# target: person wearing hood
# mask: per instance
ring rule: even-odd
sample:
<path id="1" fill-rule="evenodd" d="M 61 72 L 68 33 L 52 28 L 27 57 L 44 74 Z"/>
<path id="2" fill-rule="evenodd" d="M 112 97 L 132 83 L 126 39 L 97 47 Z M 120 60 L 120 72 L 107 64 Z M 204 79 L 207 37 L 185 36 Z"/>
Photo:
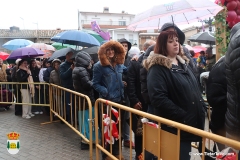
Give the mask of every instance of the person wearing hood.
<path id="1" fill-rule="evenodd" d="M 129 119 L 129 112 L 124 112 L 124 118 L 122 126 L 123 130 L 122 129 L 124 145 L 126 147 L 130 147 L 131 144 L 133 149 L 135 147 L 135 145 L 130 139 L 130 129 L 128 124 L 127 123 L 127 119 Z M 121 43 L 124 48 L 125 53 L 125 57 L 124 66 L 127 67 L 128 67 L 131 61 L 132 57 L 129 56 L 129 52 L 132 46 L 132 45 L 129 41 L 124 38 L 120 39 L 119 38 L 118 42 Z M 126 74 L 123 74 L 123 80 L 125 85 L 124 86 L 124 98 L 125 104 L 126 106 L 130 106 L 130 104 L 127 93 L 127 83 L 128 79 Z"/>
<path id="2" fill-rule="evenodd" d="M 95 102 L 94 96 L 93 85 L 90 74 L 92 67 L 92 59 L 90 55 L 86 52 L 85 51 L 81 51 L 77 53 L 75 57 L 75 62 L 74 60 L 75 67 L 73 70 L 72 75 L 74 90 L 82 94 L 87 95 L 90 99 L 93 106 Z M 93 119 L 94 117 L 94 107 L 86 105 L 87 106 L 84 106 L 83 105 L 83 103 L 79 106 L 82 106 L 80 109 L 79 114 L 79 124 L 82 124 L 81 133 L 87 137 L 89 139 L 90 134 L 89 133 L 89 123 L 88 121 L 89 117 L 89 107 L 92 107 L 93 115 Z M 83 140 L 81 140 L 81 150 L 89 149 L 89 145 Z M 93 136 L 95 135 L 95 132 L 93 130 Z M 95 141 L 95 137 L 94 137 L 93 137 L 93 141 Z M 78 99 L 77 102 L 78 104 Z"/>
<path id="3" fill-rule="evenodd" d="M 148 92 L 152 107 L 154 105 L 154 115 L 162 117 L 171 120 L 200 129 L 204 130 L 205 113 L 204 106 L 204 102 L 196 79 L 188 64 L 190 60 L 185 56 L 178 37 L 179 35 L 174 31 L 162 31 L 158 37 L 157 42 L 155 46 L 154 51 L 147 59 L 143 61 L 144 68 L 148 71 L 147 80 L 147 84 Z M 202 138 L 183 131 L 181 131 L 180 136 L 180 160 L 190 160 L 189 152 L 191 152 L 191 142 L 200 142 Z M 175 134 L 177 133 L 177 129 L 172 127 L 167 126 L 162 124 L 161 127 L 162 129 Z"/>
<path id="4" fill-rule="evenodd" d="M 141 89 L 141 90 L 144 100 L 148 105 L 148 113 L 152 113 L 153 112 L 149 98 L 147 86 L 147 71 L 146 69 L 142 67 L 140 70 Z M 160 35 L 162 31 L 176 31 L 178 35 L 179 39 L 179 41 L 180 45 L 184 45 L 183 44 L 185 40 L 185 35 L 175 24 L 171 23 L 166 23 L 161 27 L 160 31 Z M 189 63 L 187 64 L 191 67 L 189 69 L 192 71 L 195 76 L 198 82 L 199 81 L 197 78 L 199 75 L 197 67 L 195 63 L 191 57 L 191 55 L 186 47 L 182 46 L 183 47 L 183 52 L 184 52 L 186 57 L 189 59 Z M 146 50 L 146 52 L 143 57 L 143 60 L 147 59 L 147 58 L 154 49 L 154 47 L 157 45 L 155 44 L 151 46 Z M 200 88 L 200 85 L 199 86 Z"/>
<path id="5" fill-rule="evenodd" d="M 123 73 L 126 71 L 126 67 L 123 65 L 125 60 L 126 53 L 123 46 L 118 42 L 112 40 L 107 42 L 101 46 L 98 53 L 99 61 L 94 65 L 93 70 L 93 86 L 95 90 L 99 93 L 99 97 L 116 103 L 123 104 L 122 99 L 123 101 L 124 95 L 124 84 L 122 80 Z M 125 158 L 121 157 L 120 158 L 119 151 L 119 140 L 116 140 L 112 146 L 112 154 L 119 159 L 122 160 Z M 105 148 L 109 151 L 110 151 L 110 144 L 106 142 Z M 111 160 L 111 158 L 104 154 L 103 155 L 103 159 L 107 160 Z M 112 118 L 115 122 L 117 120 L 115 116 L 113 115 L 112 114 Z M 118 125 L 117 123 L 117 127 L 118 129 Z M 106 108 L 105 106 L 103 109 Z"/>
<path id="6" fill-rule="evenodd" d="M 239 40 L 240 32 L 240 23 L 238 23 L 231 29 L 230 36 L 230 41 L 228 47 L 228 49 L 225 56 L 226 78 L 227 78 L 227 110 L 225 115 L 225 119 L 226 135 L 227 137 L 235 140 L 240 141 L 240 56 L 239 51 L 240 47 L 240 38 Z M 240 160 L 240 155 L 238 157 Z"/>

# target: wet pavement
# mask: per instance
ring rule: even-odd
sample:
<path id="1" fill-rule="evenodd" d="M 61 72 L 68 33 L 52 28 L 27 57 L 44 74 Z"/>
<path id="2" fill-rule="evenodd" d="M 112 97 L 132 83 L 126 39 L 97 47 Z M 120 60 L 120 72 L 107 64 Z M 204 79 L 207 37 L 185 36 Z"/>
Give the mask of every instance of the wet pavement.
<path id="1" fill-rule="evenodd" d="M 0 160 L 48 160 L 89 160 L 89 150 L 80 150 L 80 137 L 72 130 L 66 125 L 59 122 L 55 122 L 50 124 L 41 125 L 41 123 L 49 121 L 49 116 L 45 115 L 37 115 L 29 119 L 25 119 L 20 116 L 14 116 L 14 107 L 11 106 L 9 111 L 0 112 Z M 14 131 L 20 134 L 19 141 L 20 139 L 20 148 L 19 152 L 15 155 L 11 155 L 7 150 L 7 134 Z M 123 148 L 123 154 L 126 159 L 129 159 L 129 148 Z M 201 158 L 198 156 L 192 156 L 190 160 L 198 160 Z M 95 159 L 95 148 L 93 151 L 93 159 Z M 197 153 L 197 150 L 193 148 L 191 151 Z M 134 150 L 133 152 L 133 158 L 134 156 Z"/>

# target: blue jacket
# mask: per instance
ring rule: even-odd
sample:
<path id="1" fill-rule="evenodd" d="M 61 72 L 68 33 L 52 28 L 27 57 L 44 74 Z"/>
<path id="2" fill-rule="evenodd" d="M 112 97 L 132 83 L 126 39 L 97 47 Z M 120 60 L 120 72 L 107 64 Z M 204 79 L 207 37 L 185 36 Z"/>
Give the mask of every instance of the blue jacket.
<path id="1" fill-rule="evenodd" d="M 101 46 L 98 52 L 99 62 L 96 63 L 93 68 L 93 86 L 95 90 L 99 93 L 99 97 L 103 98 L 107 100 L 112 101 L 117 103 L 121 103 L 124 98 L 124 87 L 122 77 L 123 72 L 127 72 L 127 69 L 123 64 L 125 60 L 125 52 L 123 47 L 119 42 L 113 41 L 111 40 Z M 110 63 L 106 54 L 106 50 L 109 48 L 113 48 L 115 52 L 115 56 L 114 61 L 116 65 L 113 69 L 112 65 Z"/>
<path id="2" fill-rule="evenodd" d="M 99 97 L 115 102 L 121 102 L 121 101 L 124 97 L 124 86 L 122 80 L 122 73 L 126 71 L 126 67 L 123 65 L 119 64 L 114 68 L 111 66 L 102 66 L 99 61 L 94 65 L 93 70 L 93 86 L 95 90 L 99 93 Z"/>
<path id="3" fill-rule="evenodd" d="M 66 61 L 61 64 L 59 69 L 61 81 L 61 85 L 66 88 L 69 89 L 74 90 L 72 76 L 72 71 L 71 66 L 73 64 Z"/>

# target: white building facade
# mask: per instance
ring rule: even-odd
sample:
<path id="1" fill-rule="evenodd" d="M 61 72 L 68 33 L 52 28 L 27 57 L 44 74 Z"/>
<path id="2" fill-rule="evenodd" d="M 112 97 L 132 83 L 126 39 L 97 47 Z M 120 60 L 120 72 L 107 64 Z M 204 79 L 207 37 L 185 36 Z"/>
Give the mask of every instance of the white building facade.
<path id="1" fill-rule="evenodd" d="M 109 13 L 109 9 L 108 7 L 104 7 L 103 12 L 83 12 L 79 11 L 78 14 L 78 25 L 80 30 L 83 29 L 87 29 L 91 30 L 91 23 L 92 21 L 96 21 L 97 23 L 103 31 L 107 32 L 107 31 L 111 34 L 111 39 L 116 40 L 118 40 L 122 38 L 126 38 L 129 41 L 134 45 L 138 46 L 139 44 L 139 33 L 128 30 L 126 30 L 126 28 L 133 19 L 135 15 L 126 13 L 127 12 L 122 11 L 122 13 Z"/>

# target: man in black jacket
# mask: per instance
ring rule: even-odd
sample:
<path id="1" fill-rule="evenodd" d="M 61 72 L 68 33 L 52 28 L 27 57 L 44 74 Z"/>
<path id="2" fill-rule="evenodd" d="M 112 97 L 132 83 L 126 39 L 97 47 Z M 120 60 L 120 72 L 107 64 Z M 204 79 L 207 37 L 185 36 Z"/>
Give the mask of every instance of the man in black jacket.
<path id="1" fill-rule="evenodd" d="M 129 126 L 126 122 L 128 118 L 129 120 L 129 112 L 122 112 L 123 114 L 123 120 L 122 133 L 124 142 L 124 146 L 126 147 L 130 147 L 131 144 L 134 149 L 135 145 L 130 139 L 130 133 Z M 117 41 L 122 44 L 125 50 L 126 55 L 125 58 L 124 66 L 128 67 L 131 60 L 131 57 L 129 57 L 128 53 L 131 48 L 132 44 L 127 40 L 124 38 L 121 39 Z M 124 82 L 124 95 L 123 99 L 124 101 L 123 103 L 127 106 L 129 106 L 129 101 L 127 93 L 127 80 L 128 78 L 126 74 L 123 74 L 123 78 L 122 78 Z"/>
<path id="2" fill-rule="evenodd" d="M 21 87 L 21 85 L 15 84 L 13 85 L 14 93 L 14 94 L 16 98 L 16 103 L 22 103 L 22 98 L 20 89 Z M 18 69 L 18 64 L 21 59 L 17 59 L 15 63 L 17 64 L 13 67 L 11 74 L 12 82 L 18 82 L 17 78 L 17 74 L 16 72 Z M 15 115 L 22 115 L 22 105 L 18 104 L 15 104 Z"/>
<path id="3" fill-rule="evenodd" d="M 130 102 L 130 106 L 135 109 L 136 109 L 147 112 L 147 105 L 144 100 L 141 93 L 140 71 L 142 61 L 143 53 L 138 59 L 138 61 L 132 60 L 134 61 L 130 61 L 128 68 L 128 72 L 127 75 L 128 79 L 127 84 L 127 91 Z M 137 126 L 138 120 L 142 117 L 136 116 L 138 115 L 133 115 L 133 122 L 132 120 L 133 126 L 133 131 L 135 135 L 135 144 L 136 160 L 140 159 L 138 157 L 142 152 L 142 137 L 141 133 L 139 133 L 138 134 L 137 129 L 139 126 Z M 151 45 L 155 44 L 155 41 L 151 40 L 144 43 L 144 51 Z"/>
<path id="4" fill-rule="evenodd" d="M 208 90 L 207 91 L 207 99 L 209 104 L 212 108 L 212 112 L 211 116 L 210 127 L 213 133 L 220 135 L 225 137 L 225 132 L 226 132 L 224 124 L 225 124 L 225 115 L 227 108 L 227 83 L 225 65 L 225 56 L 218 60 L 218 62 L 214 65 L 213 65 L 212 69 L 209 75 L 207 82 L 207 86 Z M 218 144 L 218 148 L 220 151 L 224 149 L 226 145 L 220 144 Z"/>

